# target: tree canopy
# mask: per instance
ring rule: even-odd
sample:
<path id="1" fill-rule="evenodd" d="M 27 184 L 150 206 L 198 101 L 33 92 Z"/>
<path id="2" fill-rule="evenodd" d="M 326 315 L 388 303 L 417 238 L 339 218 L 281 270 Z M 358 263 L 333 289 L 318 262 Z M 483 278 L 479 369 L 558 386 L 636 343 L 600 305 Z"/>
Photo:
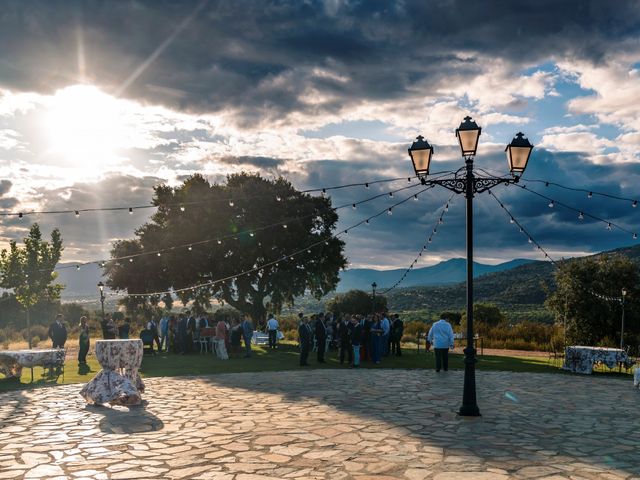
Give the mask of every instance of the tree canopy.
<path id="1" fill-rule="evenodd" d="M 355 289 L 347 292 L 338 294 L 327 303 L 327 310 L 333 312 L 353 314 L 367 314 L 373 311 L 379 312 L 387 309 L 387 298 L 381 295 L 376 295 L 374 306 L 372 295 L 364 291 Z"/>
<path id="2" fill-rule="evenodd" d="M 640 287 L 640 272 L 638 266 L 627 257 L 620 255 L 603 255 L 596 257 L 592 257 L 564 262 L 555 273 L 557 288 L 548 298 L 546 304 L 556 315 L 557 319 L 563 322 L 566 318 L 567 336 L 568 342 L 588 345 L 600 345 L 617 346 L 620 338 L 622 310 L 621 302 L 601 297 L 620 298 L 622 289 L 627 289 L 625 308 L 625 344 L 633 343 L 637 345 L 640 338 L 640 325 L 638 314 Z"/>
<path id="3" fill-rule="evenodd" d="M 193 175 L 176 188 L 162 185 L 156 187 L 152 203 L 159 208 L 150 220 L 135 231 L 135 238 L 116 242 L 111 253 L 112 259 L 105 267 L 107 285 L 113 289 L 138 294 L 185 289 L 177 294 L 183 304 L 192 301 L 195 311 L 208 307 L 212 298 L 217 298 L 261 322 L 269 309 L 278 312 L 285 303 L 293 303 L 294 298 L 307 292 L 319 298 L 334 289 L 339 279 L 337 272 L 347 264 L 343 254 L 344 243 L 332 235 L 338 218 L 329 198 L 313 196 L 297 191 L 286 179 L 267 180 L 256 174 L 241 173 L 228 176 L 225 184 L 212 184 L 200 175 Z M 151 297 L 131 296 L 127 300 L 129 309 L 163 301 L 170 306 L 172 298 L 166 294 Z M 148 252 L 152 254 L 129 258 L 121 258 Z M 157 250 L 171 249 L 158 255 Z M 295 252 L 301 252 L 288 259 Z"/>

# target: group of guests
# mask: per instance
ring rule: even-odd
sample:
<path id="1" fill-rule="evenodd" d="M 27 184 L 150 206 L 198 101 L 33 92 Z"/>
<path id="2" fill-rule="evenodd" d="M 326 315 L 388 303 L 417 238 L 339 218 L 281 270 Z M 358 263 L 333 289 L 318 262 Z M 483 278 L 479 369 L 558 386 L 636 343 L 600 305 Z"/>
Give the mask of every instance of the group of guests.
<path id="1" fill-rule="evenodd" d="M 355 368 L 359 367 L 361 361 L 371 361 L 375 364 L 380 364 L 383 358 L 390 355 L 401 356 L 401 341 L 404 331 L 404 323 L 397 314 L 392 316 L 385 312 L 368 315 L 358 315 L 346 314 L 338 316 L 322 312 L 316 315 L 307 316 L 299 314 L 300 323 L 298 329 L 300 349 L 300 366 L 307 366 L 309 353 L 314 347 L 317 352 L 317 362 L 325 363 L 325 353 L 328 348 L 337 348 L 339 352 L 339 360 L 342 365 L 347 361 L 349 365 Z"/>

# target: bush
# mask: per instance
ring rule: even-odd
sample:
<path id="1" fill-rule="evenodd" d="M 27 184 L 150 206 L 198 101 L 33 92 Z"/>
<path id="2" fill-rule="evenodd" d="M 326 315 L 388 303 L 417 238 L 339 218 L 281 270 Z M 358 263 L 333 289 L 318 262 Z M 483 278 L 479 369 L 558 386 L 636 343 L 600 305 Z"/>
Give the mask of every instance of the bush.
<path id="1" fill-rule="evenodd" d="M 37 347 L 41 340 L 39 336 L 35 335 L 37 336 L 33 336 L 32 339 L 31 344 L 33 348 Z"/>
<path id="2" fill-rule="evenodd" d="M 48 338 L 48 327 L 41 325 L 31 325 L 31 333 L 32 339 L 37 336 L 39 341 L 43 340 Z M 21 333 L 22 339 L 25 341 L 29 341 L 26 327 Z"/>

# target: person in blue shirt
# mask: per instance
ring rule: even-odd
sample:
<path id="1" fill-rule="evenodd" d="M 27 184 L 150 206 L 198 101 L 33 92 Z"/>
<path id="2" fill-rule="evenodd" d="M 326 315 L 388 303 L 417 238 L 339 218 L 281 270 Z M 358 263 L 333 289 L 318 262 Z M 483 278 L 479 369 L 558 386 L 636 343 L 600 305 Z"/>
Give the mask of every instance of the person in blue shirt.
<path id="1" fill-rule="evenodd" d="M 441 368 L 444 368 L 444 372 L 448 370 L 448 352 L 449 348 L 453 349 L 454 345 L 454 339 L 453 330 L 450 324 L 444 319 L 442 318 L 434 323 L 428 333 L 427 339 L 434 347 L 436 362 L 436 372 L 439 372 Z"/>
<path id="2" fill-rule="evenodd" d="M 254 330 L 253 325 L 251 321 L 246 314 L 242 314 L 242 321 L 241 325 L 245 347 L 245 353 L 244 357 L 247 358 L 251 356 L 251 342 L 253 335 Z"/>

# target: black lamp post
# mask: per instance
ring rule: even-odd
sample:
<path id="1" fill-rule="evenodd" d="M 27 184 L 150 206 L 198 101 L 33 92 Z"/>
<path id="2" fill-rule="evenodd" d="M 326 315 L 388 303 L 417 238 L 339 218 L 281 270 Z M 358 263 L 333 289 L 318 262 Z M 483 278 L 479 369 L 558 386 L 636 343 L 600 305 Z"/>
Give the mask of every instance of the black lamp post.
<path id="1" fill-rule="evenodd" d="M 620 347 L 620 349 L 623 349 L 624 345 L 623 337 L 624 333 L 624 329 L 625 309 L 625 298 L 627 294 L 627 292 L 626 288 L 622 288 L 621 293 L 622 294 L 621 301 L 622 310 L 621 325 Z"/>
<path id="2" fill-rule="evenodd" d="M 99 290 L 102 314 L 102 317 L 103 321 L 105 317 L 104 306 L 105 295 L 104 292 L 104 286 L 103 282 L 99 282 L 97 285 Z"/>
<path id="3" fill-rule="evenodd" d="M 459 414 L 465 416 L 480 416 L 476 398 L 475 373 L 476 353 L 474 345 L 473 316 L 473 200 L 474 194 L 484 192 L 499 184 L 517 183 L 527 165 L 533 147 L 522 133 L 518 133 L 505 150 L 512 177 L 496 177 L 474 174 L 473 165 L 481 129 L 468 115 L 456 130 L 462 156 L 465 160 L 465 166 L 456 171 L 453 177 L 434 180 L 427 180 L 433 147 L 420 135 L 408 150 L 417 176 L 421 178 L 423 184 L 435 184 L 440 185 L 458 194 L 464 194 L 466 198 L 467 292 L 467 346 L 464 350 L 465 357 L 464 361 L 465 367 L 463 399 Z"/>
<path id="4" fill-rule="evenodd" d="M 375 313 L 375 297 L 377 285 L 376 281 L 371 284 L 372 290 L 372 313 Z"/>

